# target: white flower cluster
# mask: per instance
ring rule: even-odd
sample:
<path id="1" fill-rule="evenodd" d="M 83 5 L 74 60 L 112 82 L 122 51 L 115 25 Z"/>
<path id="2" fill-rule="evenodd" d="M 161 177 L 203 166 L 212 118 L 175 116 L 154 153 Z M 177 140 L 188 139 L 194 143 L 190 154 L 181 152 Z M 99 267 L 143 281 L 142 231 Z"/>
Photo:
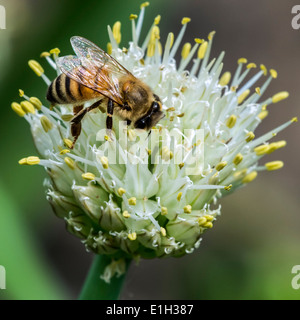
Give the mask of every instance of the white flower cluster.
<path id="1" fill-rule="evenodd" d="M 256 128 L 268 114 L 267 106 L 288 97 L 288 92 L 281 92 L 270 98 L 261 98 L 273 78 L 277 77 L 276 71 L 261 65 L 258 72 L 250 78 L 248 74 L 257 66 L 244 58 L 238 59 L 238 66 L 233 76 L 228 71 L 222 74 L 224 51 L 215 59 L 209 59 L 214 33 L 210 33 L 207 40 L 197 38 L 194 45 L 182 42 L 189 18 L 183 18 L 181 31 L 177 37 L 169 33 L 164 49 L 160 41 L 159 16 L 156 17 L 143 43 L 140 38 L 145 10 L 148 3 L 143 3 L 139 17 L 131 14 L 132 30 L 132 40 L 127 48 L 120 48 L 121 34 L 121 24 L 117 21 L 112 28 L 108 28 L 109 37 L 108 52 L 135 76 L 147 83 L 161 99 L 166 117 L 160 121 L 149 138 L 134 129 L 125 127 L 116 119 L 114 123 L 114 134 L 113 139 L 105 135 L 105 115 L 99 111 L 88 113 L 83 121 L 81 134 L 73 150 L 72 145 L 69 122 L 72 117 L 72 105 L 60 105 L 51 110 L 34 97 L 29 97 L 20 91 L 24 101 L 12 104 L 13 110 L 29 122 L 39 157 L 33 156 L 21 159 L 19 163 L 28 165 L 37 164 L 44 166 L 50 178 L 46 181 L 47 197 L 57 216 L 65 220 L 68 230 L 81 239 L 87 249 L 99 254 L 110 255 L 114 261 L 104 276 L 106 282 L 116 272 L 120 272 L 116 262 L 128 257 L 147 258 L 170 256 L 180 256 L 191 252 L 199 246 L 203 232 L 213 226 L 213 222 L 220 213 L 220 207 L 212 208 L 222 194 L 253 181 L 260 170 L 276 170 L 283 166 L 282 161 L 273 161 L 259 167 L 258 161 L 262 156 L 285 146 L 285 141 L 269 142 L 275 135 L 297 119 L 293 119 L 258 138 L 253 134 Z M 30 60 L 28 66 L 49 85 L 50 81 L 38 61 Z M 60 75 L 55 62 L 59 53 L 58 48 L 41 54 Z M 254 86 L 263 75 L 267 78 L 261 87 Z M 174 57 L 181 47 L 181 61 L 177 64 Z M 111 151 L 117 155 L 117 161 L 112 161 L 108 155 Z M 152 145 L 144 147 L 146 139 Z M 195 163 L 190 158 L 201 160 Z M 195 135 L 200 129 L 201 135 Z"/>

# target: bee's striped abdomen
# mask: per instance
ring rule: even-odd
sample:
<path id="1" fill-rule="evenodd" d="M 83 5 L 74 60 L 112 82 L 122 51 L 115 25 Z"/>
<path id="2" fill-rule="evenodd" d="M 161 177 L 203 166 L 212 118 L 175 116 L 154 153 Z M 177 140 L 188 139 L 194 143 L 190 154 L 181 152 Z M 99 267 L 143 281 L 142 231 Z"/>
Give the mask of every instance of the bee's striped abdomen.
<path id="1" fill-rule="evenodd" d="M 84 86 L 62 73 L 62 74 L 57 77 L 50 85 L 48 89 L 46 99 L 54 105 L 59 104 L 63 104 L 80 103 L 96 98 L 101 95 L 97 92 Z"/>

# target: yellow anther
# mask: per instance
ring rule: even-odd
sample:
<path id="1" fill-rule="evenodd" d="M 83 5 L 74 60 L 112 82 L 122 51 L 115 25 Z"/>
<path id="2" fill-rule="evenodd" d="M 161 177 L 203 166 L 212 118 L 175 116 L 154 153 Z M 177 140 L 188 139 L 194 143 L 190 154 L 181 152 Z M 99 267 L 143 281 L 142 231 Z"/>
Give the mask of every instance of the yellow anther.
<path id="1" fill-rule="evenodd" d="M 226 122 L 226 126 L 229 128 L 233 128 L 235 126 L 237 118 L 235 115 L 231 115 L 227 120 Z"/>
<path id="2" fill-rule="evenodd" d="M 187 42 L 188 43 L 185 43 L 182 49 L 181 55 L 183 59 L 186 59 L 188 56 L 190 52 L 191 48 L 191 43 Z"/>
<path id="3" fill-rule="evenodd" d="M 182 192 L 179 192 L 177 196 L 177 201 L 180 201 L 182 196 Z"/>
<path id="4" fill-rule="evenodd" d="M 169 112 L 177 110 L 173 107 L 171 107 L 167 109 L 166 112 Z"/>
<path id="5" fill-rule="evenodd" d="M 26 113 L 22 108 L 21 105 L 15 102 L 14 101 L 11 105 L 12 110 L 16 113 L 21 117 L 24 117 Z"/>
<path id="6" fill-rule="evenodd" d="M 121 41 L 121 23 L 122 22 L 118 21 L 113 25 L 113 30 L 112 28 L 114 38 L 118 45 Z"/>
<path id="7" fill-rule="evenodd" d="M 184 163 L 180 163 L 179 166 L 180 170 L 181 169 L 184 167 Z"/>
<path id="8" fill-rule="evenodd" d="M 103 155 L 100 159 L 100 161 L 104 169 L 108 169 L 109 165 L 108 158 L 104 156 Z"/>
<path id="9" fill-rule="evenodd" d="M 183 117 L 184 117 L 185 113 L 182 113 L 175 115 L 180 118 Z"/>
<path id="10" fill-rule="evenodd" d="M 236 91 L 238 87 L 239 86 L 233 86 L 229 89 L 233 92 L 237 92 Z"/>
<path id="11" fill-rule="evenodd" d="M 182 24 L 183 25 L 184 25 L 190 22 L 192 20 L 190 18 L 186 17 L 184 17 L 181 22 Z"/>
<path id="12" fill-rule="evenodd" d="M 249 61 L 245 58 L 241 58 L 239 59 L 238 59 L 237 63 L 240 64 L 245 64 Z"/>
<path id="13" fill-rule="evenodd" d="M 197 221 L 199 225 L 199 226 L 203 226 L 206 222 L 207 224 L 207 218 L 206 220 L 205 216 L 201 216 L 203 217 L 199 217 L 197 220 Z"/>
<path id="14" fill-rule="evenodd" d="M 147 56 L 149 57 L 153 57 L 155 52 L 155 42 L 152 42 L 150 41 L 147 48 Z"/>
<path id="15" fill-rule="evenodd" d="M 83 179 L 88 180 L 92 180 L 90 181 L 95 180 L 96 177 L 93 173 L 87 172 L 88 173 L 83 173 L 82 176 Z"/>
<path id="16" fill-rule="evenodd" d="M 61 119 L 64 121 L 69 121 L 75 116 L 71 114 L 63 114 L 65 115 L 61 115 Z"/>
<path id="17" fill-rule="evenodd" d="M 214 220 L 214 217 L 211 215 L 208 214 L 203 216 L 205 217 L 207 221 L 211 221 L 210 222 Z"/>
<path id="18" fill-rule="evenodd" d="M 50 131 L 53 127 L 53 125 L 51 121 L 45 116 L 42 116 L 40 119 L 41 124 L 45 132 L 46 132 Z"/>
<path id="19" fill-rule="evenodd" d="M 286 146 L 286 142 L 285 140 L 281 140 L 283 141 L 274 142 L 270 144 L 269 143 L 269 148 L 267 152 L 267 154 L 269 154 L 281 148 Z"/>
<path id="20" fill-rule="evenodd" d="M 251 141 L 255 138 L 255 134 L 252 132 L 248 132 L 246 136 L 246 140 L 245 138 L 246 142 L 250 142 Z"/>
<path id="21" fill-rule="evenodd" d="M 255 91 L 259 96 L 261 93 L 260 88 L 258 87 L 257 88 L 256 86 Z"/>
<path id="22" fill-rule="evenodd" d="M 161 155 L 163 160 L 168 161 L 172 159 L 173 157 L 173 152 L 169 150 L 170 149 L 166 146 L 165 145 L 162 149 Z"/>
<path id="23" fill-rule="evenodd" d="M 58 48 L 54 48 L 50 50 L 50 54 L 59 55 L 60 53 L 60 49 Z"/>
<path id="24" fill-rule="evenodd" d="M 107 44 L 107 52 L 110 56 L 112 53 L 112 45 L 109 41 Z"/>
<path id="25" fill-rule="evenodd" d="M 224 187 L 225 190 L 227 191 L 231 190 L 232 186 L 232 184 L 229 185 Z"/>
<path id="26" fill-rule="evenodd" d="M 132 197 L 128 199 L 129 206 L 130 205 L 136 205 L 136 198 L 134 197 Z"/>
<path id="27" fill-rule="evenodd" d="M 31 103 L 27 101 L 22 101 L 20 104 L 25 113 L 30 113 L 34 114 L 35 113 L 35 109 L 32 103 Z"/>
<path id="28" fill-rule="evenodd" d="M 174 41 L 174 33 L 170 32 L 169 34 L 170 40 L 170 49 L 173 45 Z"/>
<path id="29" fill-rule="evenodd" d="M 269 150 L 270 146 L 269 148 L 270 145 L 262 145 L 258 146 L 254 148 L 254 152 L 255 152 L 257 156 L 261 156 L 266 154 Z"/>
<path id="30" fill-rule="evenodd" d="M 22 97 L 24 96 L 24 91 L 21 89 L 19 89 L 19 96 Z"/>
<path id="31" fill-rule="evenodd" d="M 242 183 L 246 183 L 244 184 L 252 182 L 257 176 L 257 171 L 252 171 L 252 172 L 248 174 L 242 179 Z"/>
<path id="32" fill-rule="evenodd" d="M 184 207 L 184 213 L 191 213 L 192 211 L 192 206 L 191 205 L 187 205 L 185 206 Z"/>
<path id="33" fill-rule="evenodd" d="M 243 155 L 240 153 L 239 153 L 234 157 L 233 162 L 236 166 L 237 165 L 241 163 L 243 159 Z"/>
<path id="34" fill-rule="evenodd" d="M 111 138 L 107 135 L 105 135 L 104 138 L 106 141 L 111 141 Z"/>
<path id="35" fill-rule="evenodd" d="M 270 154 L 279 149 L 286 146 L 286 141 L 284 140 L 276 142 L 274 142 L 269 144 L 268 147 L 268 148 L 265 153 L 268 154 Z"/>
<path id="36" fill-rule="evenodd" d="M 50 56 L 50 53 L 48 52 L 42 52 L 40 55 L 41 58 L 45 58 Z"/>
<path id="37" fill-rule="evenodd" d="M 231 73 L 229 72 L 225 72 L 221 77 L 219 83 L 219 85 L 224 86 L 228 85 L 229 81 L 230 83 L 231 77 Z"/>
<path id="38" fill-rule="evenodd" d="M 149 2 L 145 2 L 140 5 L 140 9 L 141 9 L 150 5 L 150 3 Z"/>
<path id="39" fill-rule="evenodd" d="M 246 167 L 245 169 L 238 171 L 233 174 L 236 179 L 240 179 L 242 177 L 246 175 L 248 169 Z"/>
<path id="40" fill-rule="evenodd" d="M 261 64 L 260 67 L 261 71 L 262 70 L 264 75 L 267 76 L 268 71 L 266 67 L 264 66 L 266 65 Z"/>
<path id="41" fill-rule="evenodd" d="M 284 165 L 283 161 L 271 161 L 273 162 L 269 162 L 265 164 L 265 166 L 268 171 L 272 171 L 277 170 L 283 167 Z"/>
<path id="42" fill-rule="evenodd" d="M 297 117 L 293 117 L 291 120 L 292 123 L 294 123 L 298 122 L 298 118 Z"/>
<path id="43" fill-rule="evenodd" d="M 74 169 L 75 168 L 75 164 L 74 160 L 70 159 L 72 158 L 66 157 L 65 156 L 64 160 L 66 164 L 67 164 L 70 169 Z"/>
<path id="44" fill-rule="evenodd" d="M 126 190 L 123 188 L 119 188 L 117 192 L 118 192 L 119 196 L 121 196 L 126 193 Z"/>
<path id="45" fill-rule="evenodd" d="M 161 207 L 161 215 L 167 215 L 168 214 L 168 210 L 167 207 Z"/>
<path id="46" fill-rule="evenodd" d="M 207 40 L 206 42 L 205 40 L 200 46 L 198 50 L 198 55 L 197 53 L 198 59 L 203 59 L 207 50 L 208 44 Z"/>
<path id="47" fill-rule="evenodd" d="M 217 31 L 211 31 L 208 35 L 208 40 L 212 40 L 216 32 Z"/>
<path id="48" fill-rule="evenodd" d="M 26 165 L 27 163 L 27 158 L 23 158 L 21 159 L 17 162 L 21 165 Z"/>
<path id="49" fill-rule="evenodd" d="M 289 93 L 287 91 L 284 91 L 280 92 L 276 94 L 272 97 L 272 102 L 275 103 L 276 103 L 289 97 Z"/>
<path id="50" fill-rule="evenodd" d="M 203 43 L 204 41 L 204 39 L 196 38 L 195 37 L 194 41 L 199 44 Z"/>
<path id="51" fill-rule="evenodd" d="M 267 108 L 267 104 L 263 104 L 265 105 L 262 105 L 262 111 L 265 111 Z"/>
<path id="52" fill-rule="evenodd" d="M 60 151 L 60 154 L 63 155 L 67 153 L 70 153 L 70 150 L 66 149 L 64 149 Z"/>
<path id="53" fill-rule="evenodd" d="M 128 239 L 132 241 L 136 240 L 137 236 L 136 232 L 132 232 L 134 233 L 128 234 Z"/>
<path id="54" fill-rule="evenodd" d="M 274 144 L 275 144 L 277 149 L 287 146 L 285 145 L 287 144 L 285 140 L 281 140 L 281 141 L 274 142 Z"/>
<path id="55" fill-rule="evenodd" d="M 221 171 L 227 164 L 227 162 L 225 161 L 221 161 L 223 162 L 219 162 L 216 166 L 217 167 L 215 167 L 217 171 Z"/>
<path id="56" fill-rule="evenodd" d="M 122 214 L 124 218 L 130 218 L 131 216 L 127 210 L 125 210 Z"/>
<path id="57" fill-rule="evenodd" d="M 162 45 L 160 41 L 158 41 L 157 45 L 158 43 L 158 49 L 159 55 L 162 55 Z"/>
<path id="58" fill-rule="evenodd" d="M 40 64 L 35 60 L 29 60 L 28 64 L 31 69 L 37 74 L 35 75 L 41 76 L 44 72 L 44 70 Z"/>
<path id="59" fill-rule="evenodd" d="M 163 237 L 164 236 L 165 238 L 166 234 L 166 229 L 162 227 L 161 226 L 160 231 Z"/>
<path id="60" fill-rule="evenodd" d="M 154 20 L 154 24 L 157 25 L 160 23 L 161 17 L 160 15 L 157 15 Z"/>
<path id="61" fill-rule="evenodd" d="M 261 120 L 263 120 L 268 116 L 269 112 L 266 110 L 263 111 L 258 114 L 258 118 Z"/>
<path id="62" fill-rule="evenodd" d="M 31 156 L 27 158 L 27 164 L 30 165 L 35 165 L 40 163 L 40 161 L 39 157 L 33 156 Z"/>
<path id="63" fill-rule="evenodd" d="M 248 69 L 255 68 L 258 66 L 254 63 L 249 63 L 246 67 Z"/>
<path id="64" fill-rule="evenodd" d="M 276 79 L 278 76 L 278 74 L 276 70 L 272 69 L 268 70 L 270 71 L 270 76 L 271 74 L 272 78 Z"/>
<path id="65" fill-rule="evenodd" d="M 202 227 L 208 228 L 212 228 L 213 227 L 213 223 L 211 222 L 207 222 L 201 226 L 204 226 Z"/>
<path id="66" fill-rule="evenodd" d="M 32 105 L 38 110 L 41 110 L 42 104 L 42 103 L 39 99 L 35 97 L 31 97 L 29 100 Z"/>
<path id="67" fill-rule="evenodd" d="M 156 39 L 160 39 L 160 31 L 159 27 L 155 25 L 152 29 L 151 34 L 150 42 L 156 43 L 155 42 Z"/>
<path id="68" fill-rule="evenodd" d="M 130 14 L 129 18 L 130 20 L 134 20 L 137 19 L 138 15 L 134 14 Z"/>
<path id="69" fill-rule="evenodd" d="M 63 141 L 65 146 L 69 148 L 69 149 L 72 148 L 73 143 L 72 142 L 70 139 L 64 138 Z"/>
<path id="70" fill-rule="evenodd" d="M 247 98 L 250 93 L 250 90 L 248 89 L 246 90 L 240 94 L 240 96 L 238 98 L 238 104 L 244 103 L 242 102 Z"/>

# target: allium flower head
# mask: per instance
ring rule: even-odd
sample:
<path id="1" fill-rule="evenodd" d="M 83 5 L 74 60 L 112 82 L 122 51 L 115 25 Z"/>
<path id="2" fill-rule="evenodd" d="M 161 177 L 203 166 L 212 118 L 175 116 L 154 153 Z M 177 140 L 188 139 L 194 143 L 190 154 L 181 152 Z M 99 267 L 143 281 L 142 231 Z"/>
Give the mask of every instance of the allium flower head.
<path id="1" fill-rule="evenodd" d="M 13 110 L 28 121 L 39 156 L 32 156 L 19 160 L 20 164 L 44 166 L 49 176 L 45 183 L 47 198 L 57 216 L 65 220 L 68 230 L 81 239 L 87 250 L 100 254 L 109 255 L 112 259 L 103 276 L 106 282 L 115 274 L 123 274 L 125 258 L 178 257 L 192 252 L 199 247 L 202 235 L 207 229 L 211 229 L 220 212 L 218 198 L 254 180 L 259 171 L 280 169 L 284 162 L 274 161 L 258 166 L 258 161 L 265 155 L 285 146 L 286 141 L 269 141 L 296 119 L 292 119 L 260 137 L 255 136 L 254 131 L 268 114 L 268 106 L 288 97 L 288 93 L 283 91 L 270 98 L 263 98 L 264 93 L 272 80 L 278 76 L 274 69 L 268 71 L 263 64 L 254 75 L 250 75 L 257 66 L 243 58 L 239 59 L 237 68 L 233 76 L 228 72 L 222 73 L 224 52 L 214 59 L 209 58 L 215 32 L 210 33 L 207 39 L 195 39 L 195 44 L 187 43 L 183 44 L 184 34 L 190 19 L 183 17 L 181 30 L 177 36 L 170 32 L 164 45 L 160 41 L 159 16 L 156 17 L 145 39 L 140 37 L 145 9 L 148 3 L 143 3 L 139 16 L 131 15 L 132 40 L 127 47 L 121 47 L 121 22 L 116 22 L 112 29 L 108 27 L 109 41 L 107 51 L 136 77 L 147 83 L 162 100 L 165 118 L 161 120 L 148 137 L 148 132 L 136 130 L 114 118 L 113 135 L 108 135 L 105 129 L 106 114 L 98 110 L 87 114 L 82 122 L 82 132 L 73 150 L 69 122 L 73 116 L 73 105 L 60 105 L 52 109 L 45 106 L 36 97 L 27 97 L 21 89 L 20 94 L 24 101 L 12 104 Z M 41 54 L 53 68 L 57 76 L 61 73 L 56 64 L 59 53 L 58 48 Z M 50 86 L 51 82 L 38 62 L 31 59 L 28 66 Z M 260 88 L 255 83 L 262 77 L 266 79 Z M 181 49 L 181 60 L 176 63 L 175 56 Z"/>

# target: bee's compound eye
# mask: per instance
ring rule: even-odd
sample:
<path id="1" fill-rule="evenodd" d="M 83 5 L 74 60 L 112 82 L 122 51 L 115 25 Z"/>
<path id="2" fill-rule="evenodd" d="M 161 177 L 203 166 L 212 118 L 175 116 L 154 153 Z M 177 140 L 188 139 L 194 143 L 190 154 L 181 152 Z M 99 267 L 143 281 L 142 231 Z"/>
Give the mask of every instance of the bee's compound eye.
<path id="1" fill-rule="evenodd" d="M 146 125 L 146 120 L 144 119 L 138 119 L 140 120 L 136 121 L 135 126 L 135 128 L 141 129 L 145 129 Z"/>
<path id="2" fill-rule="evenodd" d="M 152 112 L 156 112 L 160 111 L 160 107 L 158 103 L 159 102 L 154 101 L 152 104 Z"/>

